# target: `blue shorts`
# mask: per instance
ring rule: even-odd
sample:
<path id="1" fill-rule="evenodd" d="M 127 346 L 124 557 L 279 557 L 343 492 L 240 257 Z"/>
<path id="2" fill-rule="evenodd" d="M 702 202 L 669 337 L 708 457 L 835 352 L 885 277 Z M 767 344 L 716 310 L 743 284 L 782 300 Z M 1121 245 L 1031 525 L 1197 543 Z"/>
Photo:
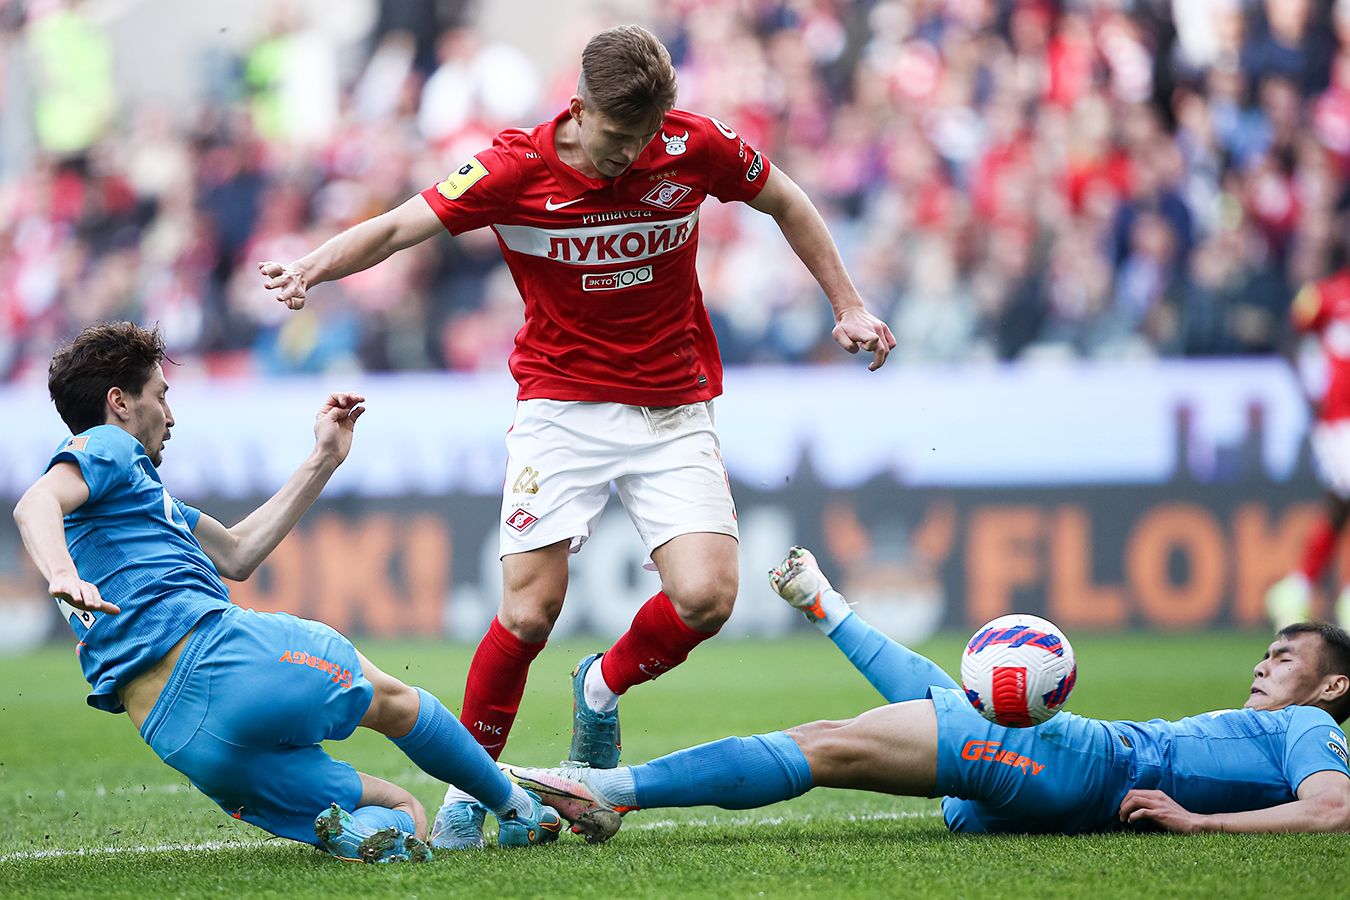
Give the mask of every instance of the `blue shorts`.
<path id="1" fill-rule="evenodd" d="M 1008 728 L 985 720 L 958 690 L 934 687 L 930 693 L 937 714 L 938 736 L 937 794 L 945 795 L 942 806 L 947 827 L 954 832 L 1076 833 L 1118 828 L 1117 810 L 1130 780 L 1131 754 L 1101 722 L 1062 712 L 1038 727 Z"/>
<path id="2" fill-rule="evenodd" d="M 331 758 L 319 745 L 320 741 L 347 738 L 356 728 L 372 702 L 373 688 L 363 675 L 354 646 L 330 626 L 281 613 L 258 613 L 235 606 L 202 620 L 186 644 L 163 691 L 142 726 L 141 735 L 157 755 L 232 816 L 283 837 L 316 845 L 313 819 L 334 801 L 347 810 L 356 807 L 363 792 L 354 767 Z"/>

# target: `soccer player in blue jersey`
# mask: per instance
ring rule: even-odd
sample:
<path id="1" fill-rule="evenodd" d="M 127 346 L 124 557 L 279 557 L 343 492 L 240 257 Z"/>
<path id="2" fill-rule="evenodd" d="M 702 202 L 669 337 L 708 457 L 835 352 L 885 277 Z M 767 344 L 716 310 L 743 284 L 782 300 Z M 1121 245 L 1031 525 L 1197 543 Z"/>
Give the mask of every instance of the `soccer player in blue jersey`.
<path id="1" fill-rule="evenodd" d="M 428 860 L 426 811 L 407 790 L 329 757 L 319 742 L 347 738 L 359 724 L 387 735 L 421 770 L 466 789 L 498 816 L 501 846 L 523 846 L 555 840 L 562 826 L 557 814 L 507 779 L 481 747 L 435 697 L 379 671 L 341 635 L 326 625 L 280 613 L 262 614 L 232 605 L 222 577 L 245 580 L 297 523 L 349 452 L 364 398 L 351 393 L 332 393 L 316 415 L 314 451 L 274 496 L 232 528 L 172 497 L 156 472 L 174 423 L 161 362 L 165 357 L 160 333 L 123 322 L 88 327 L 50 361 L 49 391 L 72 435 L 54 453 L 46 471 L 13 510 L 25 545 L 78 638 L 77 655 L 91 690 L 89 705 L 115 714 L 125 711 L 154 752 L 234 817 L 283 837 L 319 846 L 338 858 L 376 862 Z"/>
<path id="2" fill-rule="evenodd" d="M 1009 728 L 988 722 L 973 709 L 954 681 L 932 662 L 882 635 L 851 611 L 804 548 L 794 548 L 770 577 L 775 591 L 824 631 L 890 703 L 847 721 L 817 722 L 770 734 L 722 740 L 672 754 L 643 765 L 606 770 L 505 768 L 519 783 L 537 791 L 580 831 L 598 841 L 617 831 L 619 815 L 637 809 L 707 805 L 740 810 L 785 800 L 817 787 L 848 788 L 911 796 L 940 797 L 947 828 L 958 832 L 1083 833 L 1136 825 L 1182 832 L 1325 832 L 1350 830 L 1350 783 L 1345 735 L 1339 725 L 1350 713 L 1350 636 L 1334 625 L 1303 623 L 1282 630 L 1257 666 L 1245 706 L 1174 721 L 1101 721 L 1063 712 L 1037 727 Z"/>

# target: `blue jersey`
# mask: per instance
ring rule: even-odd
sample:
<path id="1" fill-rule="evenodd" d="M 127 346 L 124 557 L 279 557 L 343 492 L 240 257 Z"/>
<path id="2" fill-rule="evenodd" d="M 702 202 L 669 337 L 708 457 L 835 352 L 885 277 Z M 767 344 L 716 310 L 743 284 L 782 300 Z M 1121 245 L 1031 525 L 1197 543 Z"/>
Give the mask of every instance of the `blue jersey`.
<path id="1" fill-rule="evenodd" d="M 1203 814 L 1261 809 L 1293 801 L 1304 778 L 1327 769 L 1348 774 L 1346 736 L 1329 713 L 1316 707 L 1295 706 L 1273 711 L 1248 709 L 1223 710 L 1175 721 L 1108 722 L 1117 737 L 1133 745 L 1134 775 L 1133 788 L 1162 790 L 1188 810 Z"/>
<path id="2" fill-rule="evenodd" d="M 93 689 L 88 698 L 89 705 L 112 712 L 124 711 L 115 689 L 151 666 L 206 615 L 230 606 L 228 590 L 192 532 L 202 513 L 170 496 L 138 439 L 115 425 L 101 425 L 71 438 L 55 453 L 47 467 L 66 461 L 77 463 L 90 493 L 88 500 L 64 519 L 66 540 L 80 578 L 96 585 L 105 599 L 120 606 L 121 613 L 113 615 L 79 610 L 61 600 L 60 605 L 79 640 L 77 650 L 84 675 Z"/>

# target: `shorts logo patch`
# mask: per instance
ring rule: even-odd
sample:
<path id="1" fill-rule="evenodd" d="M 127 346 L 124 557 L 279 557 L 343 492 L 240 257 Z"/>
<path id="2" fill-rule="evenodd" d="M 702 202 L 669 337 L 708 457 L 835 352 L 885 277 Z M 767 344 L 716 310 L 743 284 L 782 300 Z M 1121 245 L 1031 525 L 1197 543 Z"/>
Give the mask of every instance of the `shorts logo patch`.
<path id="1" fill-rule="evenodd" d="M 448 200 L 455 200 L 489 172 L 476 157 L 471 159 L 443 181 L 437 185 L 438 192 Z"/>
<path id="2" fill-rule="evenodd" d="M 667 210 L 672 209 L 676 206 L 691 192 L 692 188 L 667 180 L 663 180 L 642 198 L 642 202 Z"/>
<path id="3" fill-rule="evenodd" d="M 71 437 L 62 449 L 65 450 L 73 450 L 79 452 L 85 452 L 89 438 L 86 436 Z"/>
<path id="4" fill-rule="evenodd" d="M 537 494 L 539 490 L 538 480 L 540 476 L 540 472 L 529 466 L 524 466 L 512 486 L 512 493 L 518 494 L 522 493 Z"/>
<path id="5" fill-rule="evenodd" d="M 523 509 L 517 508 L 514 512 L 510 514 L 506 520 L 505 524 L 509 527 L 519 532 L 523 533 L 538 521 L 538 517 L 530 513 Z"/>
<path id="6" fill-rule="evenodd" d="M 339 664 L 328 661 L 300 650 L 288 650 L 279 658 L 279 662 L 286 662 L 301 666 L 306 666 L 328 674 L 332 682 L 344 688 L 351 688 L 353 676 L 350 670 L 342 668 Z"/>
<path id="7" fill-rule="evenodd" d="M 652 266 L 648 265 L 642 267 L 601 274 L 586 274 L 582 276 L 582 291 L 604 291 L 617 290 L 650 283 L 653 277 Z"/>
<path id="8" fill-rule="evenodd" d="M 745 175 L 747 181 L 752 182 L 757 180 L 763 170 L 763 161 L 761 152 L 757 151 L 756 152 Z"/>
<path id="9" fill-rule="evenodd" d="M 969 740 L 962 748 L 961 757 L 966 760 L 999 763 L 1019 769 L 1025 774 L 1037 776 L 1045 769 L 1045 765 L 1036 762 L 1011 750 L 1001 749 L 1001 742 L 995 741 Z"/>

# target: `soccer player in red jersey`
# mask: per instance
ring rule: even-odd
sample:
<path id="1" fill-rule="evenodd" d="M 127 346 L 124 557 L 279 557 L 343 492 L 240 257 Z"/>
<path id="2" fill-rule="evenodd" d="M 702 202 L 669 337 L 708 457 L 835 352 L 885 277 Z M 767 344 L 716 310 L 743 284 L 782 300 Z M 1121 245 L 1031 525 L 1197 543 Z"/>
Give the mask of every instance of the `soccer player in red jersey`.
<path id="1" fill-rule="evenodd" d="M 509 366 L 519 385 L 517 415 L 507 439 L 509 458 L 500 526 L 504 587 L 503 601 L 470 666 L 461 720 L 493 756 L 500 755 L 519 706 L 529 665 L 542 648 L 561 609 L 568 581 L 568 557 L 590 536 L 614 484 L 661 577 L 661 589 L 638 610 L 629 629 L 608 651 L 582 659 L 573 675 L 575 712 L 571 759 L 597 767 L 615 767 L 619 757 L 618 696 L 682 663 L 698 644 L 716 634 L 731 612 L 738 584 L 736 515 L 713 424 L 711 401 L 722 392 L 721 361 L 695 272 L 699 206 L 707 196 L 742 201 L 771 216 L 822 288 L 835 313 L 834 339 L 849 352 L 868 351 L 875 371 L 896 344 L 888 325 L 866 311 L 821 217 L 802 189 L 731 128 L 715 119 L 674 108 L 677 84 L 669 53 L 656 37 L 638 26 L 622 26 L 595 35 L 584 49 L 577 91 L 557 118 L 529 130 L 507 130 L 441 182 L 386 213 L 354 226 L 293 263 L 260 262 L 266 287 L 293 310 L 303 307 L 309 287 L 360 271 L 445 229 L 455 235 L 491 226 L 525 304 L 525 324 L 516 336 Z M 451 790 L 432 830 L 434 847 L 481 846 L 482 807 Z"/>
<path id="2" fill-rule="evenodd" d="M 1327 384 L 1319 402 L 1314 400 L 1315 419 L 1311 436 L 1314 453 L 1327 491 L 1325 517 L 1318 523 L 1307 544 L 1299 568 L 1274 584 L 1267 594 L 1267 610 L 1277 628 L 1310 618 L 1312 587 L 1322 576 L 1350 514 L 1350 269 L 1344 269 L 1326 278 L 1304 286 L 1291 306 L 1291 320 L 1296 332 L 1318 336 L 1327 369 Z M 1337 600 L 1335 614 L 1343 626 L 1350 623 L 1350 586 L 1345 586 Z"/>

